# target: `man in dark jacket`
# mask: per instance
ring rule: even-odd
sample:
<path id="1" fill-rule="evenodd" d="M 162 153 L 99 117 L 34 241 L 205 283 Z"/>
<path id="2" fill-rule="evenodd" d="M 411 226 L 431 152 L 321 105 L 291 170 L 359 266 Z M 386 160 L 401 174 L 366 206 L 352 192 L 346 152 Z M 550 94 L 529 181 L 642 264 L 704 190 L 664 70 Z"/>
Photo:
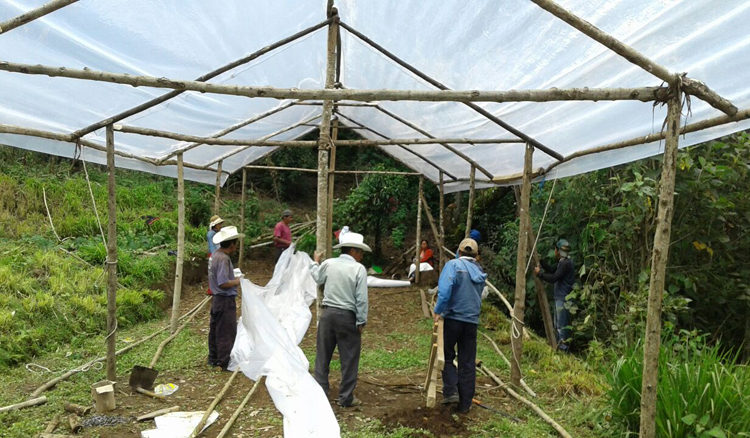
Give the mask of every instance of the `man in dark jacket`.
<path id="1" fill-rule="evenodd" d="M 467 413 L 471 406 L 475 390 L 477 330 L 481 304 L 487 276 L 477 261 L 478 246 L 475 240 L 468 238 L 462 241 L 459 246 L 459 258 L 448 261 L 440 274 L 438 285 L 438 296 L 434 311 L 436 323 L 442 317 L 444 321 L 443 332 L 445 365 L 442 373 L 443 385 L 443 404 L 458 403 L 456 410 L 459 413 Z M 456 347 L 458 347 L 458 370 L 452 362 L 456 356 Z"/>
<path id="2" fill-rule="evenodd" d="M 568 294 L 572 291 L 576 278 L 574 263 L 569 257 L 570 245 L 566 239 L 560 239 L 555 246 L 555 256 L 558 262 L 556 267 L 552 267 L 543 262 L 542 267 L 536 266 L 534 272 L 537 276 L 543 280 L 554 284 L 555 314 L 554 321 L 557 333 L 558 349 L 564 352 L 568 352 L 568 343 L 570 335 L 570 313 L 566 306 Z"/>

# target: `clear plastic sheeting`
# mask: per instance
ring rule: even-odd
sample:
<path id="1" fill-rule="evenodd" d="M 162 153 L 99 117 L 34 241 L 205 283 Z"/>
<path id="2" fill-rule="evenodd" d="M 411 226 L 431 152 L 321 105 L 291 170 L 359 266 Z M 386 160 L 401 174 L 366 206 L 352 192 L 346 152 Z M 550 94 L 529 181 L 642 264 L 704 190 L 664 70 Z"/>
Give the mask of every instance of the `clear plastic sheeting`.
<path id="1" fill-rule="evenodd" d="M 189 438 L 195 428 L 200 422 L 205 413 L 204 411 L 193 411 L 191 412 L 174 412 L 165 414 L 154 418 L 156 428 L 142 431 L 141 438 Z M 219 413 L 214 410 L 208 417 L 204 426 L 200 431 L 203 432 L 218 419 Z"/>
<path id="2" fill-rule="evenodd" d="M 266 386 L 276 407 L 284 417 L 284 437 L 337 437 L 340 433 L 339 426 L 323 390 L 308 372 L 309 362 L 298 345 L 308 327 L 311 317 L 309 306 L 316 294 L 316 287 L 309 271 L 310 257 L 304 252 L 295 252 L 293 245 L 281 255 L 272 278 L 265 287 L 259 286 L 246 279 L 242 279 L 242 314 L 229 365 L 230 371 L 240 369 L 249 379 L 256 380 L 266 375 Z"/>
<path id="3" fill-rule="evenodd" d="M 642 87 L 664 85 L 656 78 L 528 0 L 445 1 L 433 4 L 398 1 L 335 0 L 341 20 L 424 73 L 454 90 L 503 90 Z M 0 36 L 0 61 L 191 80 L 325 20 L 327 1 L 282 0 L 274 2 L 228 0 L 215 4 L 198 0 L 109 0 L 105 2 L 77 2 Z M 739 0 L 557 0 L 561 6 L 625 43 L 671 72 L 698 79 L 742 110 L 750 109 L 750 39 L 743 30 L 750 20 L 750 2 Z M 483 109 L 565 157 L 598 147 L 660 132 L 667 109 L 638 101 L 539 102 L 477 103 Z M 0 71 L 0 123 L 67 134 L 147 101 L 171 90 L 4 72 Z M 289 101 L 187 92 L 119 123 L 208 137 Z M 323 88 L 326 65 L 326 31 L 325 27 L 210 80 L 218 84 L 314 89 Z M 460 102 L 381 102 L 375 103 L 437 138 L 518 138 Z M 432 86 L 342 28 L 341 84 L 348 89 L 435 90 Z M 380 147 L 384 151 L 437 183 L 440 168 L 457 178 L 446 177 L 446 192 L 467 189 L 471 163 L 439 144 Z M 523 143 L 451 144 L 495 178 L 515 183 L 523 168 Z M 320 106 L 293 106 L 229 134 L 227 138 L 290 140 L 312 128 L 303 126 L 279 132 L 321 114 Z M 546 178 L 560 178 L 660 154 L 664 145 L 655 143 L 578 157 L 555 167 Z M 217 161 L 227 154 L 221 169 L 231 173 L 275 150 L 271 147 L 237 147 L 201 145 L 184 153 L 186 163 L 215 168 Z M 338 106 L 342 125 L 362 124 L 389 138 L 426 137 L 418 131 L 372 107 Z M 140 157 L 163 159 L 191 144 L 170 139 L 115 133 L 116 150 Z M 29 136 L 0 134 L 0 143 L 72 158 L 77 152 L 73 144 Z M 750 119 L 680 136 L 681 148 L 750 128 Z M 694 96 L 683 112 L 685 125 L 724 114 Z M 117 158 L 116 166 L 175 177 L 175 166 L 162 167 L 132 159 Z M 36 1 L 0 0 L 0 22 L 39 6 Z M 184 178 L 213 184 L 213 170 L 191 169 Z M 549 168 L 556 159 L 536 149 L 533 168 Z M 92 162 L 104 163 L 104 153 L 83 147 L 82 154 Z M 104 128 L 84 136 L 85 140 L 104 146 Z M 489 176 L 477 170 L 477 188 L 487 187 Z M 367 138 L 383 138 L 371 131 L 357 130 Z"/>

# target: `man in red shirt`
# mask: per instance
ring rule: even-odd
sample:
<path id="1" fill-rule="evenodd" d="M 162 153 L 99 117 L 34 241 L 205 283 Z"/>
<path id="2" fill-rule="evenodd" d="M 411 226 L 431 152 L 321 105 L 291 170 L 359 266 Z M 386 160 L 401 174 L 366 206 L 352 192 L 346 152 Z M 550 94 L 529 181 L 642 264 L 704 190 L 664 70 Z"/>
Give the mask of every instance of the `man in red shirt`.
<path id="1" fill-rule="evenodd" d="M 274 262 L 277 262 L 282 252 L 290 246 L 292 237 L 291 231 L 289 225 L 292 221 L 292 212 L 287 209 L 282 212 L 281 220 L 275 226 L 273 235 L 274 251 Z"/>

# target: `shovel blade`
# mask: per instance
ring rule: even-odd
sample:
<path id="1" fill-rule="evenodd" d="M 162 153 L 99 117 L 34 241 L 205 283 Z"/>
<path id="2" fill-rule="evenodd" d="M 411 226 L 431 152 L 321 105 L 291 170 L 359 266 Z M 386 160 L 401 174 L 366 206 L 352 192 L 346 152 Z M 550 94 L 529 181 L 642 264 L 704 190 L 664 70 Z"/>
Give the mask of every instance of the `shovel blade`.
<path id="1" fill-rule="evenodd" d="M 151 368 L 135 365 L 131 371 L 129 381 L 129 385 L 134 388 L 138 387 L 149 390 L 153 389 L 156 378 L 158 374 L 157 370 Z"/>

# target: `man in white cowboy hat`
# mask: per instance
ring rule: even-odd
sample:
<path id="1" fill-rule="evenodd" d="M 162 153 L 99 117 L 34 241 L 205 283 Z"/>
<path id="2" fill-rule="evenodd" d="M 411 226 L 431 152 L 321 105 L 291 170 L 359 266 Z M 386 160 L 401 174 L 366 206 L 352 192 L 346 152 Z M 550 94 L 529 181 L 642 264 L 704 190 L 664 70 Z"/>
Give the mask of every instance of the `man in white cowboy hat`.
<path id="1" fill-rule="evenodd" d="M 282 212 L 281 219 L 275 226 L 273 235 L 274 251 L 274 262 L 277 262 L 282 252 L 290 246 L 292 242 L 292 234 L 289 225 L 292 221 L 292 212 L 287 209 Z"/>
<path id="2" fill-rule="evenodd" d="M 216 233 L 223 227 L 224 220 L 217 215 L 215 215 L 210 218 L 209 229 L 207 233 L 208 251 L 208 258 L 218 249 L 217 245 L 213 243 L 213 238 Z"/>
<path id="3" fill-rule="evenodd" d="M 362 403 L 353 394 L 357 383 L 358 367 L 361 349 L 361 334 L 366 323 L 368 310 L 367 275 L 365 267 L 360 263 L 365 251 L 371 252 L 370 247 L 363 242 L 363 235 L 352 232 L 347 232 L 339 235 L 340 243 L 333 248 L 341 250 L 341 256 L 326 260 L 321 265 L 321 254 L 316 252 L 310 270 L 313 278 L 319 286 L 325 284 L 317 335 L 315 367 L 314 377 L 328 396 L 329 388 L 329 366 L 334 350 L 338 346 L 341 368 L 341 380 L 337 402 L 342 407 L 358 406 Z"/>
<path id="4" fill-rule="evenodd" d="M 213 243 L 220 246 L 209 258 L 208 269 L 209 285 L 213 295 L 211 309 L 208 345 L 209 349 L 208 365 L 219 366 L 226 371 L 236 335 L 237 327 L 236 304 L 237 289 L 240 284 L 241 276 L 236 278 L 230 256 L 238 247 L 238 239 L 243 236 L 235 226 L 228 226 L 223 228 L 213 236 Z"/>
<path id="5" fill-rule="evenodd" d="M 476 260 L 478 253 L 478 245 L 474 239 L 466 238 L 461 241 L 458 248 L 459 258 L 448 261 L 441 272 L 438 283 L 438 296 L 434 311 L 435 323 L 444 318 L 443 333 L 444 340 L 443 349 L 445 364 L 442 372 L 443 386 L 443 404 L 457 404 L 455 411 L 464 415 L 469 411 L 475 391 L 477 334 L 480 311 L 487 275 Z M 453 364 L 453 360 L 457 357 L 458 368 Z"/>

